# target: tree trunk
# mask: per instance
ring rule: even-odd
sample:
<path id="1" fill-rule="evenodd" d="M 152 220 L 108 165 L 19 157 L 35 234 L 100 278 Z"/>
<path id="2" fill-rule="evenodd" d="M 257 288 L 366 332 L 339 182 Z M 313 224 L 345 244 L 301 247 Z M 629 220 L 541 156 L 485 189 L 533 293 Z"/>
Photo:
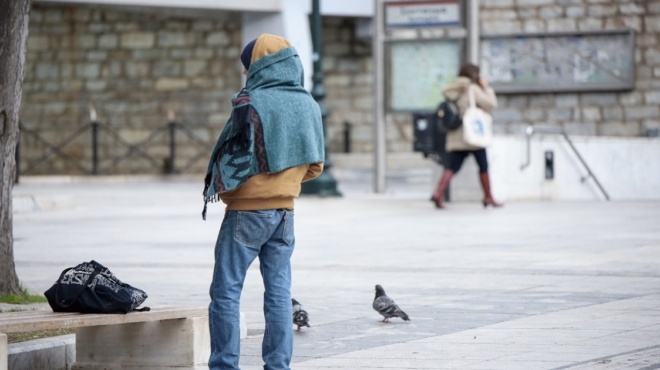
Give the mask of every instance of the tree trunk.
<path id="1" fill-rule="evenodd" d="M 23 79 L 25 71 L 26 42 L 28 33 L 28 27 L 30 4 L 30 0 L 0 0 L 0 295 L 13 294 L 23 295 L 15 269 L 13 250 L 13 222 L 12 191 L 16 167 L 15 154 L 19 133 L 18 125 L 21 100 Z"/>

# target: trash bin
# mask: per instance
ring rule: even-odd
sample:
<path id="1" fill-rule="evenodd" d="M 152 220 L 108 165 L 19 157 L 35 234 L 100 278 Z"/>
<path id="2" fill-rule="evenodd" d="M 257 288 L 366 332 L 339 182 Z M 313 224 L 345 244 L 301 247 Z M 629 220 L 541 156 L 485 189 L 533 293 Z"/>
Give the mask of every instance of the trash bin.
<path id="1" fill-rule="evenodd" d="M 441 126 L 436 112 L 414 112 L 412 116 L 413 122 L 413 151 L 422 153 L 425 158 L 429 157 L 439 164 L 444 165 L 445 161 L 445 148 L 446 134 Z"/>

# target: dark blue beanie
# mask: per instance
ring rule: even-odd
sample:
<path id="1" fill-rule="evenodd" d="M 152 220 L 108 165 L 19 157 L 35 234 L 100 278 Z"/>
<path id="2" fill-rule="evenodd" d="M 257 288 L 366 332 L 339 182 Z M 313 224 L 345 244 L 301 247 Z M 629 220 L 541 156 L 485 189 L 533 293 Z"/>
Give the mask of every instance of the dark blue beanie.
<path id="1" fill-rule="evenodd" d="M 253 39 L 255 40 L 250 41 L 244 48 L 241 54 L 240 59 L 246 70 L 248 70 L 250 66 L 252 56 L 252 52 L 256 41 L 258 39 Z"/>

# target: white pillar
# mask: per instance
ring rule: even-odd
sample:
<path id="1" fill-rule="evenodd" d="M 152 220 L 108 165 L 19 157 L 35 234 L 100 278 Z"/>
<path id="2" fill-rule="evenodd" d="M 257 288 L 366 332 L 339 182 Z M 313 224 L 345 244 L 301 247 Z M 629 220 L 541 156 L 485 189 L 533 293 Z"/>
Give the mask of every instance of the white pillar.
<path id="1" fill-rule="evenodd" d="M 372 44 L 375 75 L 374 128 L 374 158 L 375 162 L 374 169 L 374 190 L 377 194 L 385 192 L 386 152 L 386 143 L 384 101 L 385 97 L 384 82 L 384 43 L 383 4 L 382 0 L 374 0 L 374 14 L 373 23 L 374 31 L 373 44 Z"/>
<path id="2" fill-rule="evenodd" d="M 271 12 L 267 13 L 257 12 L 244 12 L 242 19 L 242 47 L 250 41 L 256 38 L 263 33 L 268 33 L 282 36 L 288 39 L 297 50 L 305 72 L 305 86 L 309 91 L 312 86 L 311 78 L 312 74 L 312 42 L 309 16 L 311 9 L 311 1 L 291 0 L 285 0 L 281 12 Z"/>

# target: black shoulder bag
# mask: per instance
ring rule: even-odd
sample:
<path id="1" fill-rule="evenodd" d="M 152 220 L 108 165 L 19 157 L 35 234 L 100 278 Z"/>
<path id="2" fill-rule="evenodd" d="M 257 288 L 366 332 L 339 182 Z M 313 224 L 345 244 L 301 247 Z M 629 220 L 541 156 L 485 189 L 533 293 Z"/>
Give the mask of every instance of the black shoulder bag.
<path id="1" fill-rule="evenodd" d="M 147 299 L 147 294 L 142 290 L 122 282 L 106 267 L 93 260 L 64 270 L 54 285 L 44 293 L 49 303 L 54 312 L 108 313 L 127 313 L 133 311 L 149 311 L 150 307 L 137 308 Z"/>
<path id="2" fill-rule="evenodd" d="M 448 131 L 452 131 L 458 129 L 462 124 L 462 118 L 459 113 L 458 106 L 457 108 L 456 102 L 450 100 L 446 100 L 440 103 L 436 112 L 440 122 L 444 128 Z"/>

